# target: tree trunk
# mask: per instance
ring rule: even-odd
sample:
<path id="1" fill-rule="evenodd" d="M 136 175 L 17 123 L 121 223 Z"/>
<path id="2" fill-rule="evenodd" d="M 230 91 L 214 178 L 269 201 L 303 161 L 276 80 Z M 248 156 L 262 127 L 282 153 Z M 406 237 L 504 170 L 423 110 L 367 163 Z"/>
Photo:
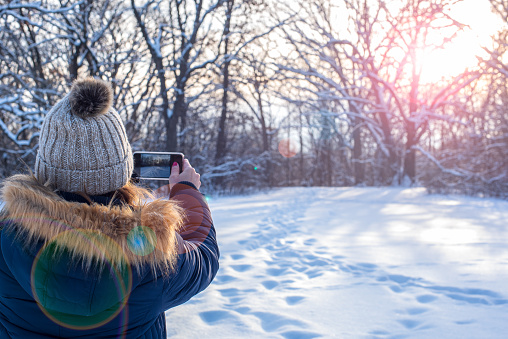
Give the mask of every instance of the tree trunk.
<path id="1" fill-rule="evenodd" d="M 169 101 L 166 94 L 165 101 L 163 98 L 163 112 L 165 125 L 166 135 L 166 151 L 178 151 L 177 128 L 177 117 L 174 111 L 170 118 L 166 115 L 169 109 Z"/>
<path id="2" fill-rule="evenodd" d="M 179 139 L 177 134 L 178 132 L 177 126 L 179 120 L 180 127 L 180 131 L 184 130 L 186 126 L 186 122 L 187 106 L 185 94 L 184 89 L 185 85 L 181 84 L 178 88 L 173 107 L 173 112 L 172 119 L 173 125 L 167 130 L 168 136 L 168 143 L 167 143 L 169 151 L 180 151 L 185 153 L 185 149 L 184 135 Z"/>
<path id="3" fill-rule="evenodd" d="M 260 120 L 261 126 L 262 138 L 263 152 L 266 153 L 269 151 L 268 130 L 265 117 L 259 81 L 258 83 L 257 79 L 254 84 L 255 91 L 257 95 L 257 103 Z M 265 171 L 267 185 L 270 187 L 272 186 L 272 167 L 271 162 L 269 157 L 267 157 L 264 163 L 264 167 Z"/>
<path id="4" fill-rule="evenodd" d="M 353 131 L 353 157 L 354 169 L 355 185 L 359 185 L 364 183 L 365 179 L 365 167 L 361 160 L 362 156 L 362 151 L 360 123 L 361 119 L 357 116 L 354 118 Z"/>
<path id="5" fill-rule="evenodd" d="M 78 60 L 80 49 L 79 47 L 73 47 L 75 46 L 71 47 L 72 51 L 72 53 L 70 57 L 69 68 L 69 72 L 70 80 L 71 82 L 77 79 L 78 75 Z"/>
<path id="6" fill-rule="evenodd" d="M 229 68 L 230 64 L 229 53 L 229 37 L 232 11 L 234 4 L 234 0 L 228 0 L 226 3 L 226 19 L 224 29 L 224 53 L 225 61 L 223 65 L 223 84 L 222 109 L 219 124 L 215 158 L 215 164 L 219 165 L 226 152 L 226 127 L 228 98 L 229 84 Z"/>
<path id="7" fill-rule="evenodd" d="M 162 112 L 161 112 L 165 126 L 166 132 L 166 151 L 172 151 L 177 150 L 177 119 L 178 117 L 177 102 L 175 102 L 174 110 L 170 116 L 169 113 L 169 104 L 168 91 L 166 84 L 165 69 L 160 51 L 156 51 L 153 44 L 152 44 L 145 25 L 140 14 L 136 8 L 134 0 L 131 0 L 131 7 L 134 13 L 136 20 L 149 49 L 151 57 L 157 71 L 157 77 L 159 81 L 160 89 L 159 95 L 163 101 L 162 108 Z M 182 101 L 185 101 L 184 96 Z"/>
<path id="8" fill-rule="evenodd" d="M 413 118 L 418 108 L 417 100 L 418 100 L 419 75 L 416 69 L 416 59 L 414 51 L 413 54 L 413 71 L 411 85 L 411 89 L 409 95 L 409 117 L 405 119 L 406 133 L 407 138 L 405 150 L 404 160 L 403 181 L 406 177 L 409 179 L 411 184 L 414 184 L 416 177 L 416 162 L 415 151 L 413 147 L 416 143 L 416 125 Z"/>
<path id="9" fill-rule="evenodd" d="M 406 123 L 407 142 L 406 143 L 404 161 L 404 165 L 403 178 L 407 177 L 412 185 L 415 182 L 416 174 L 416 162 L 415 151 L 413 147 L 415 144 L 415 123 L 411 121 Z"/>
<path id="10" fill-rule="evenodd" d="M 380 112 L 379 116 L 383 133 L 384 141 L 384 145 L 388 150 L 389 156 L 387 159 L 383 152 L 381 163 L 382 163 L 381 179 L 383 183 L 392 182 L 394 177 L 396 173 L 399 173 L 399 170 L 394 166 L 398 163 L 397 160 L 393 139 L 391 133 L 391 129 L 390 122 L 387 116 L 387 112 Z"/>

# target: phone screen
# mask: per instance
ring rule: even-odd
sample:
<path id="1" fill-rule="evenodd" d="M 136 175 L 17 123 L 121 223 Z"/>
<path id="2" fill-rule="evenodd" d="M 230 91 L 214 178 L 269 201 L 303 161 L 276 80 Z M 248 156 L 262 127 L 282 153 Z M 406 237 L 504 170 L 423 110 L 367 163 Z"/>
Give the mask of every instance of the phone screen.
<path id="1" fill-rule="evenodd" d="M 176 162 L 180 165 L 180 174 L 182 170 L 183 154 L 179 153 L 159 153 L 137 152 L 134 155 L 134 177 L 145 178 L 167 180 L 171 173 L 172 164 Z"/>

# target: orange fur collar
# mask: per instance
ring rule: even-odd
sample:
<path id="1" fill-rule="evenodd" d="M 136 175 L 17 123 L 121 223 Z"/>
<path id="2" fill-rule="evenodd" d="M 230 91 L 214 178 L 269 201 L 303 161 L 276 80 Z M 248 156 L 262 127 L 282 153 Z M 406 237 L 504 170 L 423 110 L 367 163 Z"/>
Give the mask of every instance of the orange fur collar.
<path id="1" fill-rule="evenodd" d="M 93 263 L 101 263 L 108 262 L 117 265 L 129 264 L 139 266 L 147 263 L 154 269 L 162 269 L 169 272 L 175 265 L 178 252 L 176 232 L 182 225 L 183 211 L 175 201 L 158 199 L 150 202 L 141 202 L 135 206 L 106 206 L 98 204 L 89 205 L 84 203 L 69 202 L 60 197 L 49 187 L 41 184 L 32 176 L 19 174 L 6 179 L 0 191 L 0 198 L 4 201 L 8 219 L 13 220 L 19 227 L 15 228 L 15 234 L 26 246 L 41 240 L 46 244 L 54 244 L 59 249 L 68 251 L 74 259 L 81 259 L 88 267 Z M 150 251 L 140 251 L 133 249 L 132 232 L 142 229 L 149 231 L 143 234 L 152 246 Z"/>

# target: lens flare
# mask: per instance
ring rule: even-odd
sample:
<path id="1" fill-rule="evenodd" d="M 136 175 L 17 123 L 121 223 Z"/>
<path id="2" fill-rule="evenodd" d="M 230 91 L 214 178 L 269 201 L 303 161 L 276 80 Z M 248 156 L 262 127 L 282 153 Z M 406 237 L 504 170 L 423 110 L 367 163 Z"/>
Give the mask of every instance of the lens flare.
<path id="1" fill-rule="evenodd" d="M 121 247 L 112 239 L 96 231 L 76 229 L 57 221 L 48 219 L 47 222 L 62 224 L 62 229 L 66 229 L 47 242 L 38 252 L 33 263 L 31 273 L 31 285 L 33 296 L 42 312 L 51 320 L 61 326 L 75 330 L 86 330 L 99 327 L 107 323 L 116 317 L 123 311 L 122 328 L 127 324 L 127 311 L 125 306 L 132 286 L 132 272 L 128 261 Z M 62 279 L 62 273 L 59 269 L 65 270 L 65 274 L 71 276 L 75 272 L 80 275 L 83 267 L 90 270 L 90 274 L 98 274 L 89 306 L 74 302 L 79 300 L 79 296 L 73 303 L 72 296 L 88 292 L 70 288 L 68 279 Z M 98 260 L 81 259 L 74 261 L 69 260 L 76 251 L 71 251 L 62 244 L 67 244 L 71 238 L 79 249 L 87 248 L 90 255 Z"/>
<path id="2" fill-rule="evenodd" d="M 279 142 L 278 147 L 279 153 L 283 156 L 287 158 L 290 158 L 296 155 L 297 151 L 297 148 L 295 143 L 290 139 L 283 139 Z"/>
<path id="3" fill-rule="evenodd" d="M 156 247 L 157 243 L 157 238 L 155 233 L 150 227 L 142 226 L 137 226 L 130 231 L 127 237 L 127 245 L 130 250 L 135 254 L 140 256 L 144 256 L 148 255 L 153 252 Z"/>

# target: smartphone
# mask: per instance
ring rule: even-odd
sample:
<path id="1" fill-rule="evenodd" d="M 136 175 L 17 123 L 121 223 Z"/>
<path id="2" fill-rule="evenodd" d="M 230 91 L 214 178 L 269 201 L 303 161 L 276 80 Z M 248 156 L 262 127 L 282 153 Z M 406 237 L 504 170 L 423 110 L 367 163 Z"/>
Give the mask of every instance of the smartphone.
<path id="1" fill-rule="evenodd" d="M 171 173 L 172 163 L 178 162 L 180 174 L 183 170 L 183 153 L 173 152 L 133 152 L 134 164 L 133 179 L 162 180 L 168 180 Z"/>

